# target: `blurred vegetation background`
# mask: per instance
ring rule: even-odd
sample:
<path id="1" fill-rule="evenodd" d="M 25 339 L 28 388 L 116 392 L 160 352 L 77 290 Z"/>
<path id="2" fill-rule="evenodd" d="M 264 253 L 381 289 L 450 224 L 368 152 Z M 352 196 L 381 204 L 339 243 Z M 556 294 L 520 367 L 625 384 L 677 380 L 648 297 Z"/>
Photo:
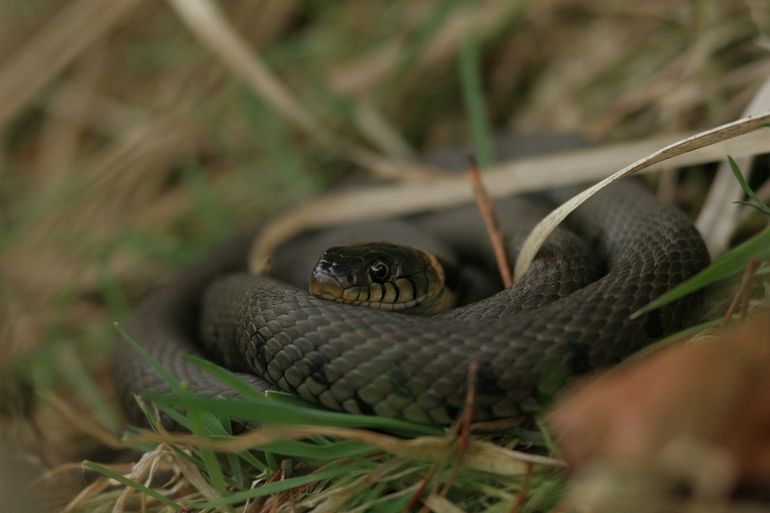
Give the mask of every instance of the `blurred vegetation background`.
<path id="1" fill-rule="evenodd" d="M 770 8 L 766 0 L 537 0 L 415 0 L 411 1 L 185 0 L 3 0 L 0 4 L 0 377 L 0 411 L 5 441 L 33 446 L 47 464 L 76 460 L 100 445 L 70 430 L 48 407 L 36 408 L 34 390 L 65 396 L 75 409 L 116 429 L 119 423 L 110 390 L 109 362 L 114 320 L 120 320 L 137 299 L 174 269 L 251 222 L 327 189 L 352 170 L 363 170 L 384 179 L 408 178 L 411 169 L 406 163 L 426 151 L 472 140 L 466 100 L 461 85 L 462 66 L 470 66 L 482 94 L 489 123 L 494 131 L 565 131 L 603 142 L 709 127 L 738 117 L 770 72 Z M 32 420 L 45 434 L 27 428 Z"/>

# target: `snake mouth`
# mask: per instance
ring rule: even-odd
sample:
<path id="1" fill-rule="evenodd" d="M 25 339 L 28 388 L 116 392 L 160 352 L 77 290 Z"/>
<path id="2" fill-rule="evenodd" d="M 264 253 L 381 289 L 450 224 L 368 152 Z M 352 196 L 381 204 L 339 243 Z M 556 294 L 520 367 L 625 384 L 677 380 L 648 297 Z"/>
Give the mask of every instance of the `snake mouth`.
<path id="1" fill-rule="evenodd" d="M 362 292 L 362 287 L 350 287 L 346 288 L 334 280 L 320 279 L 314 276 L 311 280 L 309 286 L 309 293 L 318 298 L 343 304 L 367 307 L 369 308 L 390 311 L 400 311 L 418 307 L 423 301 L 427 299 L 427 295 L 422 296 L 399 302 L 387 302 L 379 300 L 371 300 L 361 299 L 365 295 L 371 297 L 368 287 L 364 287 L 367 291 L 364 295 Z"/>
<path id="2" fill-rule="evenodd" d="M 345 289 L 338 283 L 332 280 L 324 279 L 314 275 L 311 279 L 309 285 L 309 292 L 313 295 L 322 299 L 336 301 L 342 299 Z"/>

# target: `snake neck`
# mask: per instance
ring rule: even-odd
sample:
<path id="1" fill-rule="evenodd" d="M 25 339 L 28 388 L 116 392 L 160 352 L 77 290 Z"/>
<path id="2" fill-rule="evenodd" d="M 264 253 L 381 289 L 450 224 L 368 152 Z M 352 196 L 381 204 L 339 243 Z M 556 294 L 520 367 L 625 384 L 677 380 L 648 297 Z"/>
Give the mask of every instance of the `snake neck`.
<path id="1" fill-rule="evenodd" d="M 437 294 L 435 299 L 431 301 L 412 308 L 409 312 L 411 314 L 426 316 L 431 316 L 445 311 L 455 307 L 457 303 L 457 295 L 445 285 Z"/>
<path id="2" fill-rule="evenodd" d="M 410 309 L 408 313 L 423 316 L 429 316 L 437 314 L 453 308 L 457 305 L 457 296 L 456 292 L 458 285 L 458 278 L 457 274 L 452 266 L 442 259 L 431 253 L 425 253 L 429 258 L 431 266 L 435 270 L 440 286 L 436 285 L 423 301 L 417 306 Z"/>

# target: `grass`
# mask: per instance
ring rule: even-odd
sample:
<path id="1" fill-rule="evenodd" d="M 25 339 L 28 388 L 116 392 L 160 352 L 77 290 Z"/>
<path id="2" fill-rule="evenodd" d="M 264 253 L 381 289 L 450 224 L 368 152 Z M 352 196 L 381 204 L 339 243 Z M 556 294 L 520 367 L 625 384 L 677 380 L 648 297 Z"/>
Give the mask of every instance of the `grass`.
<path id="1" fill-rule="evenodd" d="M 60 425 L 61 413 L 46 401 L 33 401 L 2 417 L 0 447 L 51 448 L 54 465 L 90 458 L 85 475 L 94 482 L 72 511 L 111 511 L 123 490 L 95 477 L 108 477 L 149 496 L 149 511 L 176 511 L 182 505 L 223 511 L 265 497 L 264 510 L 314 507 L 320 510 L 403 511 L 418 493 L 436 511 L 451 511 L 447 501 L 466 511 L 552 511 L 566 494 L 565 477 L 559 465 L 537 462 L 528 478 L 526 459 L 505 449 L 550 454 L 547 433 L 514 430 L 508 437 L 492 436 L 498 451 L 477 434 L 454 482 L 451 472 L 459 439 L 452 433 L 382 419 L 331 414 L 278 394 L 265 397 L 248 394 L 229 402 L 193 398 L 182 388 L 157 403 L 192 429 L 201 443 L 160 433 L 150 441 L 134 430 L 121 442 L 110 387 L 109 360 L 114 321 L 120 321 L 137 299 L 169 270 L 191 261 L 242 226 L 328 189 L 354 168 L 379 173 L 375 160 L 350 156 L 350 148 L 365 149 L 391 163 L 413 152 L 472 140 L 482 165 L 493 161 L 489 133 L 500 128 L 574 130 L 602 141 L 712 126 L 737 117 L 770 69 L 766 53 L 755 43 L 770 32 L 767 18 L 740 0 L 649 1 L 643 9 L 608 0 L 600 5 L 579 0 L 548 2 L 440 1 L 346 3 L 238 2 L 220 4 L 228 36 L 238 38 L 268 67 L 294 102 L 289 116 L 257 79 L 230 65 L 215 41 L 200 37 L 169 4 L 148 2 L 100 7 L 92 0 L 76 0 L 64 11 L 56 1 L 8 2 L 0 8 L 0 227 L 0 373 L 35 388 L 40 396 L 61 395 L 77 417 L 115 447 L 139 448 L 147 459 L 133 470 L 104 463 L 115 460 L 94 437 L 84 437 L 68 424 L 37 439 L 26 423 L 32 419 L 42 426 Z M 766 230 L 724 255 L 701 282 L 736 277 L 753 257 L 767 258 Z M 66 491 L 42 509 L 58 511 L 85 486 L 78 471 L 71 480 L 36 481 L 35 492 L 56 486 Z M 250 442 L 229 435 L 229 418 L 246 410 L 262 427 Z M 206 370 L 238 387 L 230 374 L 199 361 Z M 126 496 L 125 511 L 140 511 L 139 494 Z M 279 441 L 271 425 L 297 436 Z M 747 195 L 761 220 L 761 199 Z M 312 436 L 308 423 L 328 434 Z M 294 460 L 293 474 L 281 465 Z"/>
<path id="2" fill-rule="evenodd" d="M 240 397 L 233 399 L 202 398 L 190 395 L 176 379 L 161 367 L 117 326 L 123 336 L 176 392 L 165 396 L 147 392 L 147 398 L 162 411 L 190 430 L 191 435 L 170 435 L 159 430 L 156 435 L 139 431 L 125 440 L 129 447 L 153 447 L 159 442 L 177 447 L 197 448 L 188 460 L 216 493 L 216 497 L 195 494 L 172 501 L 134 479 L 121 475 L 118 480 L 113 470 L 92 462 L 84 462 L 85 468 L 119 481 L 122 485 L 155 498 L 162 505 L 200 509 L 223 507 L 297 488 L 310 483 L 325 482 L 327 492 L 357 488 L 357 481 L 372 481 L 377 474 L 377 481 L 392 483 L 356 496 L 351 495 L 337 505 L 353 508 L 376 503 L 378 510 L 402 509 L 411 495 L 399 492 L 394 483 L 415 495 L 413 487 L 432 475 L 425 492 L 436 495 L 448 484 L 454 484 L 461 493 L 472 493 L 479 485 L 501 487 L 503 478 L 509 491 L 506 497 L 514 497 L 511 476 L 524 475 L 529 464 L 543 469 L 537 476 L 539 486 L 547 487 L 562 478 L 554 472 L 560 465 L 555 460 L 495 451 L 497 446 L 473 440 L 470 455 L 456 483 L 450 469 L 458 437 L 442 429 L 379 417 L 343 414 L 324 410 L 283 393 L 263 395 L 232 373 L 205 360 L 193 359 L 196 364 L 239 393 Z M 285 461 L 293 461 L 296 468 L 315 469 L 305 475 L 287 478 L 250 489 L 244 489 L 244 479 L 266 478 L 281 472 Z M 233 417 L 258 427 L 246 435 L 232 436 L 228 430 Z M 86 511 L 104 498 L 101 494 L 90 498 L 81 497 L 81 506 Z M 318 501 L 316 494 L 299 493 L 296 500 Z M 331 493 L 327 501 L 339 501 L 339 493 Z M 554 495 L 536 500 L 554 503 Z M 158 426 L 150 411 L 151 424 Z M 227 456 L 217 459 L 215 452 Z M 500 503 L 487 496 L 484 500 Z M 517 443 L 510 436 L 507 443 Z"/>

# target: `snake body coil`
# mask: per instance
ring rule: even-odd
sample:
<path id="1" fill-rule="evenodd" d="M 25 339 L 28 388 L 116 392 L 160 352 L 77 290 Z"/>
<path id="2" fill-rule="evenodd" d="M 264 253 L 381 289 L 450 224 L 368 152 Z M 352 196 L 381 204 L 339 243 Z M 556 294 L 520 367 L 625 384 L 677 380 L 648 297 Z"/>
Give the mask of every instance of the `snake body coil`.
<path id="1" fill-rule="evenodd" d="M 204 354 L 235 370 L 260 388 L 276 387 L 336 410 L 386 416 L 424 423 L 450 423 L 463 405 L 469 364 L 477 364 L 476 420 L 523 415 L 536 410 L 570 379 L 614 363 L 681 325 L 697 299 L 690 297 L 633 320 L 629 316 L 656 297 L 701 270 L 709 262 L 706 249 L 698 233 L 684 214 L 661 204 L 635 180 L 613 184 L 580 207 L 569 219 L 605 258 L 596 280 L 583 276 L 590 266 L 575 257 L 574 235 L 554 235 L 539 254 L 529 272 L 514 288 L 433 317 L 416 317 L 331 302 L 312 297 L 304 290 L 271 278 L 236 272 L 245 267 L 249 233 L 184 272 L 139 305 L 127 324 L 127 332 L 157 360 L 197 392 L 212 395 L 230 393 L 220 383 L 182 358 L 185 354 Z M 144 389 L 169 390 L 162 380 L 125 344 L 117 345 L 116 378 L 119 394 L 128 410 L 136 414 L 132 395 Z M 412 221 L 422 227 L 432 227 L 439 240 L 464 252 L 485 238 L 478 221 L 462 227 L 458 220 L 474 216 L 459 209 L 453 213 L 427 215 Z M 501 224 L 510 224 L 517 207 L 501 204 Z M 310 269 L 306 267 L 295 281 L 302 284 Z"/>

